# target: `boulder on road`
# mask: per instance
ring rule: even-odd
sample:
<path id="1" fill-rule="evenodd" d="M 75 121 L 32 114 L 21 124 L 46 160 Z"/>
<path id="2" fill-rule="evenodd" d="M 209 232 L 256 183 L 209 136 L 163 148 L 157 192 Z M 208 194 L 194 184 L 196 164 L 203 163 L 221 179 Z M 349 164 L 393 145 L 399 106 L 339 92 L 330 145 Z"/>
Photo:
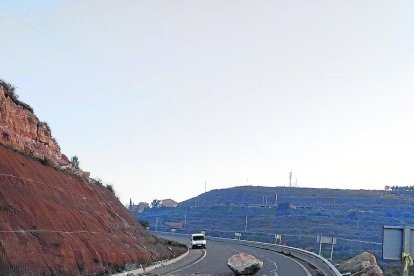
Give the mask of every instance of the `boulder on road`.
<path id="1" fill-rule="evenodd" d="M 258 272 L 263 266 L 263 262 L 255 257 L 251 255 L 249 255 L 243 252 L 240 253 L 232 256 L 228 259 L 227 266 L 233 271 L 235 275 L 252 275 Z"/>
<path id="2" fill-rule="evenodd" d="M 374 276 L 382 276 L 383 274 L 382 270 L 377 264 L 376 259 L 374 255 L 367 252 L 364 252 L 342 263 L 338 268 L 341 273 L 345 273 L 349 272 L 353 275 L 358 276 L 367 276 L 365 275 Z"/>

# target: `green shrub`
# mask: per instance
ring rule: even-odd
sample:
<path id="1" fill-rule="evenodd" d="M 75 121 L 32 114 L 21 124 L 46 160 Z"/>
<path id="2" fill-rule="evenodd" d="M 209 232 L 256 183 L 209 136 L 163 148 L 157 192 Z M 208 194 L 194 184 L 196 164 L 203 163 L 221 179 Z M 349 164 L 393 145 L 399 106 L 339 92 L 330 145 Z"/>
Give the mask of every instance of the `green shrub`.
<path id="1" fill-rule="evenodd" d="M 138 222 L 145 228 L 149 227 L 150 225 L 148 221 L 146 220 L 139 219 Z"/>
<path id="2" fill-rule="evenodd" d="M 125 265 L 121 264 L 114 264 L 113 268 L 115 272 L 120 273 L 124 271 L 125 269 Z"/>
<path id="3" fill-rule="evenodd" d="M 115 192 L 112 184 L 106 184 L 106 186 L 105 186 L 111 193 L 115 195 Z"/>
<path id="4" fill-rule="evenodd" d="M 75 169 L 79 169 L 79 163 L 80 165 L 79 158 L 77 156 L 73 156 L 70 161 L 75 168 Z"/>

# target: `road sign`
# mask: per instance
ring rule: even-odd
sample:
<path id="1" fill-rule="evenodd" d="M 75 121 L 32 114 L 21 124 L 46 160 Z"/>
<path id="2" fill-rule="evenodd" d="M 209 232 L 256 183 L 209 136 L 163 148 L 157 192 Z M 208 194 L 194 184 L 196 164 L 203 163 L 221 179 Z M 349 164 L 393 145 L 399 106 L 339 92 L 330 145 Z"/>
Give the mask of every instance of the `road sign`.
<path id="1" fill-rule="evenodd" d="M 331 245 L 330 261 L 331 260 L 332 262 L 333 257 L 333 253 L 334 245 L 336 245 L 337 239 L 334 237 L 324 236 L 318 235 L 317 238 L 317 242 L 318 242 L 320 246 L 319 247 L 319 255 L 322 256 L 322 244 L 327 244 Z"/>
<path id="2" fill-rule="evenodd" d="M 320 243 L 334 245 L 336 245 L 337 239 L 334 237 L 324 236 L 318 235 L 317 238 L 317 242 Z"/>
<path id="3" fill-rule="evenodd" d="M 237 233 L 236 231 L 235 235 L 236 239 L 240 240 L 242 235 L 241 233 Z"/>
<path id="4" fill-rule="evenodd" d="M 383 259 L 390 260 L 401 260 L 403 251 L 413 256 L 414 254 L 414 227 L 392 226 L 384 226 L 383 239 Z"/>
<path id="5" fill-rule="evenodd" d="M 278 234 L 275 234 L 275 244 L 280 244 L 278 245 L 282 244 L 282 235 Z"/>
<path id="6" fill-rule="evenodd" d="M 383 259 L 388 260 L 402 260 L 402 253 L 409 253 L 412 257 L 414 254 L 414 227 L 392 226 L 384 226 L 383 237 Z M 404 271 L 404 275 L 408 275 L 408 271 Z"/>

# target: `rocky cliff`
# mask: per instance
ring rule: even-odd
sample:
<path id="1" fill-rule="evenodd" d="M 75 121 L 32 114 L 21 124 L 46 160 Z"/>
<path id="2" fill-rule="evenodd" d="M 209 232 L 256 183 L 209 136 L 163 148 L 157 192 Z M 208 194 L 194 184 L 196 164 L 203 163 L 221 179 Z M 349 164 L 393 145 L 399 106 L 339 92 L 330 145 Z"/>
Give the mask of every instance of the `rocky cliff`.
<path id="1" fill-rule="evenodd" d="M 68 166 L 70 163 L 67 157 L 61 153 L 60 148 L 55 139 L 52 137 L 50 129 L 46 122 L 41 122 L 30 110 L 21 105 L 16 104 L 6 92 L 7 88 L 0 84 L 0 143 L 8 146 L 25 153 L 60 166 Z"/>
<path id="2" fill-rule="evenodd" d="M 144 229 L 114 195 L 111 191 L 99 183 L 88 178 L 84 178 L 60 169 L 60 167 L 70 165 L 66 157 L 61 153 L 58 145 L 51 136 L 50 131 L 45 124 L 40 122 L 30 111 L 18 105 L 5 95 L 4 90 L 0 87 L 0 129 L 1 133 L 0 144 L 0 275 L 104 275 L 129 268 L 133 268 L 177 256 L 187 249 L 178 245 L 168 244 L 154 237 Z M 56 166 L 51 167 L 49 162 L 40 162 L 46 159 Z"/>

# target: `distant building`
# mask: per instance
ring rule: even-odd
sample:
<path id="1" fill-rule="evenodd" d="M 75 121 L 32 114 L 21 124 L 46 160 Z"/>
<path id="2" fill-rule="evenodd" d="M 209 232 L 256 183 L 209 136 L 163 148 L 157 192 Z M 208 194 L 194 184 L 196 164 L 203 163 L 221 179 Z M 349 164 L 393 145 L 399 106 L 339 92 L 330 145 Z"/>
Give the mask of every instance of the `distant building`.
<path id="1" fill-rule="evenodd" d="M 177 207 L 178 203 L 175 201 L 171 199 L 164 199 L 160 201 L 160 205 L 161 207 L 165 207 L 172 208 Z"/>
<path id="2" fill-rule="evenodd" d="M 181 222 L 165 222 L 165 226 L 166 224 L 169 228 L 174 229 L 183 229 L 185 224 L 182 220 Z"/>
<path id="3" fill-rule="evenodd" d="M 142 213 L 145 209 L 150 207 L 148 203 L 144 202 L 140 202 L 138 205 L 132 204 L 130 205 L 130 209 L 133 213 L 134 212 Z"/>
<path id="4" fill-rule="evenodd" d="M 278 209 L 283 210 L 296 209 L 296 206 L 290 203 L 282 203 L 278 205 Z"/>

